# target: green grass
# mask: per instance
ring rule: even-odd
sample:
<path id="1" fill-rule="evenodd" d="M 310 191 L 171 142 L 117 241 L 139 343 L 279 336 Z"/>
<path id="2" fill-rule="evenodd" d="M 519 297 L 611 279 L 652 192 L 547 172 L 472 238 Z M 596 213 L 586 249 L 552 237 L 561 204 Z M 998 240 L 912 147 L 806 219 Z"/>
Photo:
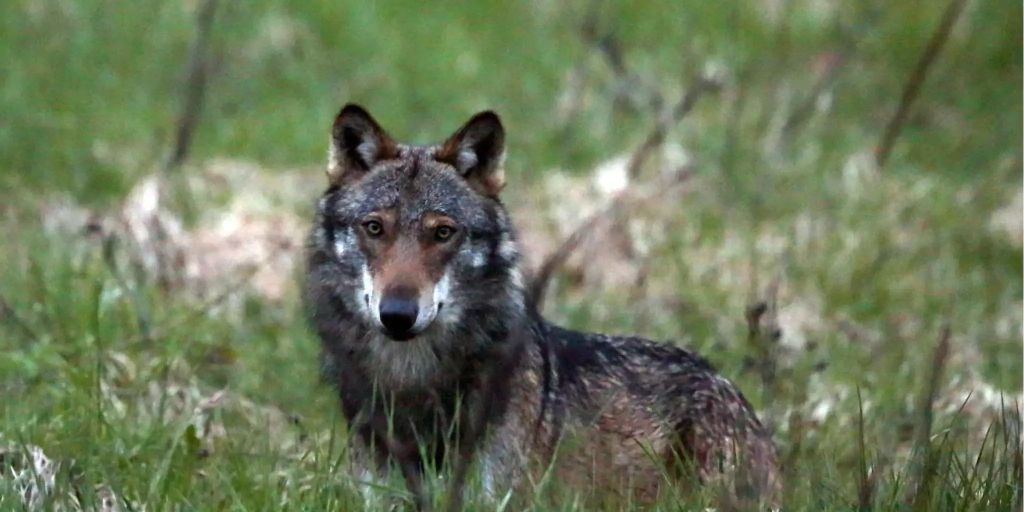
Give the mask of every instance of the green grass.
<path id="1" fill-rule="evenodd" d="M 198 196 L 196 207 L 214 212 L 238 193 L 257 194 L 276 178 L 305 173 L 310 181 L 287 210 L 305 210 L 322 185 L 320 171 L 330 118 L 344 101 L 363 102 L 399 139 L 426 142 L 446 135 L 477 109 L 499 110 L 509 132 L 507 203 L 515 209 L 532 199 L 549 225 L 559 200 L 545 185 L 554 168 L 583 177 L 598 163 L 636 147 L 653 121 L 650 111 L 616 97 L 623 86 L 579 31 L 592 11 L 598 32 L 614 32 L 639 92 L 655 89 L 673 103 L 687 83 L 706 67 L 723 70 L 724 90 L 701 99 L 693 113 L 668 135 L 696 159 L 690 191 L 666 204 L 642 205 L 631 212 L 646 243 L 647 282 L 639 287 L 600 287 L 563 279 L 547 303 L 549 316 L 572 327 L 674 339 L 698 349 L 739 385 L 774 428 L 786 465 L 787 510 L 853 510 L 868 467 L 874 474 L 871 508 L 884 510 L 1013 510 L 1021 505 L 1022 263 L 1020 236 L 992 226 L 998 212 L 1012 206 L 1021 191 L 1021 5 L 997 0 L 972 1 L 930 74 L 886 169 L 874 169 L 868 158 L 941 11 L 936 2 L 776 2 L 610 2 L 520 2 L 455 5 L 355 2 L 222 1 L 213 41 L 217 61 L 187 174 L 220 157 L 258 162 L 267 179 L 233 184 L 238 189 Z M 13 1 L 0 4 L 0 297 L 0 446 L 38 446 L 62 465 L 53 504 L 76 492 L 80 501 L 94 503 L 102 487 L 147 510 L 359 510 L 363 501 L 345 467 L 345 428 L 331 390 L 318 381 L 318 346 L 292 287 L 277 301 L 242 292 L 229 300 L 207 302 L 123 266 L 114 274 L 100 241 L 46 226 L 55 202 L 72 202 L 106 213 L 161 162 L 169 145 L 194 24 L 194 2 Z M 756 371 L 764 348 L 748 342 L 743 309 L 775 280 L 784 327 L 783 344 L 767 348 L 777 376 L 766 383 Z M 913 455 L 919 405 L 941 328 L 951 326 L 951 351 L 937 390 L 927 454 Z M 785 135 L 780 128 L 813 88 L 817 62 L 838 51 L 846 62 L 807 120 Z M 555 486 L 526 499 L 537 510 L 584 510 Z M 11 480 L 0 478 L 0 509 L 17 508 Z M 928 482 L 918 504 L 906 504 L 909 480 Z M 661 502 L 664 511 L 698 506 L 703 496 Z M 121 262 L 128 249 L 121 243 L 105 249 Z M 397 479 L 381 494 L 403 495 Z"/>

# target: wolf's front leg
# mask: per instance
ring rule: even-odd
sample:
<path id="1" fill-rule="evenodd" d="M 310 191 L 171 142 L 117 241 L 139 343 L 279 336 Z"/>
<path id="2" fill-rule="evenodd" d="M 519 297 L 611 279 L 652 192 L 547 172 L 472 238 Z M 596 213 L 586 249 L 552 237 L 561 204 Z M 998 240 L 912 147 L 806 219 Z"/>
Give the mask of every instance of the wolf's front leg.
<path id="1" fill-rule="evenodd" d="M 398 480 L 389 469 L 388 464 L 382 464 L 378 457 L 372 455 L 373 450 L 358 440 L 354 440 L 349 444 L 347 458 L 347 472 L 357 493 L 362 499 L 362 510 L 375 510 L 390 511 L 403 510 L 407 508 L 408 498 L 404 496 L 405 486 L 404 479 Z"/>
<path id="2" fill-rule="evenodd" d="M 428 511 L 432 508 L 428 493 L 424 486 L 418 445 L 414 442 L 400 440 L 389 434 L 386 430 L 373 428 L 372 422 L 368 427 L 370 435 L 354 439 L 350 447 L 350 461 L 352 473 L 359 479 L 359 486 L 367 510 L 382 509 L 386 510 L 396 508 L 398 498 L 393 494 L 381 493 L 389 488 L 391 463 L 398 467 L 407 491 L 411 494 L 416 511 Z M 373 444 L 367 443 L 367 436 Z"/>

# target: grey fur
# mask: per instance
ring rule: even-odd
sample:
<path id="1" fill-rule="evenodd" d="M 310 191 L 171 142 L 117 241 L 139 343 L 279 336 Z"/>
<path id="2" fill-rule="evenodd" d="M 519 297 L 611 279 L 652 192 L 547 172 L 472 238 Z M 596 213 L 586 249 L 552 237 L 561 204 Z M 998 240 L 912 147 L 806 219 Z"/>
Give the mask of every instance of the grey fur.
<path id="1" fill-rule="evenodd" d="M 311 321 L 322 341 L 325 372 L 337 389 L 364 465 L 382 471 L 389 462 L 397 464 L 416 493 L 423 464 L 443 464 L 448 459 L 475 460 L 486 487 L 496 494 L 526 486 L 547 469 L 582 492 L 609 490 L 653 501 L 664 489 L 664 470 L 676 471 L 681 487 L 693 483 L 722 485 L 732 495 L 773 502 L 778 496 L 778 462 L 771 438 L 739 391 L 696 354 L 679 347 L 638 338 L 573 332 L 551 325 L 535 311 L 524 288 L 514 230 L 504 206 L 452 167 L 478 158 L 459 143 L 455 162 L 440 161 L 444 145 L 423 147 L 396 145 L 396 151 L 344 183 L 330 187 L 320 200 L 310 238 L 306 298 Z M 375 329 L 365 298 L 367 259 L 356 231 L 365 215 L 383 208 L 395 209 L 399 226 L 413 226 L 426 212 L 441 212 L 459 223 L 466 235 L 443 271 L 447 284 L 446 303 L 431 325 L 409 342 L 395 342 Z M 489 172 L 500 173 L 501 147 L 489 157 L 498 164 Z M 328 167 L 347 172 L 344 161 L 331 161 Z M 461 130 L 479 136 L 478 129 Z"/>

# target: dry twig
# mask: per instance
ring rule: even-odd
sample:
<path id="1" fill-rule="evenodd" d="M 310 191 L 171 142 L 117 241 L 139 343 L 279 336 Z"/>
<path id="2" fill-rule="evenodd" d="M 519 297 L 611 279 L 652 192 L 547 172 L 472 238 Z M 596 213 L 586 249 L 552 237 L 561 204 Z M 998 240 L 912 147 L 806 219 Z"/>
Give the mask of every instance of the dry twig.
<path id="1" fill-rule="evenodd" d="M 909 110 L 918 95 L 929 70 L 948 38 L 953 26 L 964 8 L 967 0 L 950 0 L 936 29 L 922 53 L 913 71 L 905 84 L 898 107 L 885 129 L 875 154 L 877 167 L 884 167 L 896 140 L 904 127 Z"/>
<path id="2" fill-rule="evenodd" d="M 608 204 L 591 215 L 586 219 L 561 242 L 558 247 L 546 257 L 538 268 L 529 286 L 529 294 L 538 310 L 542 308 L 545 292 L 555 272 L 563 266 L 576 249 L 590 236 L 603 220 L 615 217 L 632 205 L 644 203 L 676 189 L 673 185 L 680 184 L 688 180 L 692 174 L 691 168 L 683 168 L 663 183 L 649 191 L 639 192 L 635 190 L 626 189 L 616 194 Z"/>
<path id="3" fill-rule="evenodd" d="M 197 33 L 189 56 L 182 109 L 176 127 L 174 146 L 164 168 L 164 172 L 170 172 L 179 167 L 187 157 L 198 121 L 204 98 L 210 69 L 209 44 L 211 29 L 218 0 L 205 0 L 200 6 L 197 12 Z"/>
<path id="4" fill-rule="evenodd" d="M 789 115 L 782 128 L 782 136 L 784 140 L 788 140 L 804 122 L 811 118 L 822 95 L 833 85 L 848 61 L 850 49 L 829 54 L 825 58 L 824 69 L 819 75 L 810 92 Z"/>
<path id="5" fill-rule="evenodd" d="M 935 454 L 931 447 L 931 427 L 934 415 L 934 403 L 938 393 L 945 365 L 948 359 L 951 335 L 951 329 L 948 323 L 942 326 L 929 371 L 927 380 L 918 401 L 913 451 L 915 459 L 912 466 L 911 480 L 907 488 L 906 503 L 911 504 L 915 510 L 923 510 L 931 491 L 931 485 L 934 474 Z"/>
<path id="6" fill-rule="evenodd" d="M 11 324 L 22 334 L 26 341 L 32 342 L 38 339 L 38 335 L 17 313 L 4 296 L 0 295 L 0 321 L 7 322 Z"/>
<path id="7" fill-rule="evenodd" d="M 651 155 L 664 141 L 669 131 L 691 112 L 699 98 L 706 93 L 717 91 L 721 86 L 720 81 L 702 75 L 689 87 L 684 95 L 669 113 L 657 120 L 654 126 L 642 143 L 632 155 L 627 166 L 627 175 L 631 180 L 637 177 L 644 164 Z"/>
<path id="8" fill-rule="evenodd" d="M 775 357 L 776 347 L 782 334 L 778 322 L 778 292 L 780 285 L 780 278 L 774 278 L 767 288 L 765 299 L 757 302 L 748 307 L 745 315 L 748 328 L 748 343 L 755 351 L 757 355 L 756 367 L 762 382 L 762 388 L 765 393 L 772 393 L 776 382 L 777 364 Z"/>
<path id="9" fill-rule="evenodd" d="M 148 307 L 142 297 L 137 285 L 131 285 L 120 270 L 115 253 L 118 239 L 115 235 L 111 234 L 104 237 L 101 250 L 104 262 L 120 288 L 128 295 L 134 309 L 139 335 L 143 341 L 149 343 L 153 342 L 151 323 Z"/>
<path id="10" fill-rule="evenodd" d="M 638 203 L 664 193 L 674 187 L 664 186 L 656 187 L 655 193 L 636 197 L 627 189 L 616 195 L 607 206 L 589 217 L 563 240 L 561 244 L 545 258 L 539 267 L 529 287 L 529 292 L 539 310 L 542 306 L 546 289 L 554 273 L 563 266 L 571 255 L 604 219 L 613 217 L 623 210 L 625 205 Z M 701 76 L 686 92 L 670 113 L 657 121 L 651 131 L 641 144 L 633 153 L 627 165 L 627 174 L 631 181 L 636 178 L 649 157 L 664 141 L 670 129 L 691 112 L 697 101 L 703 94 L 718 90 L 722 84 L 716 80 Z M 684 168 L 674 175 L 667 185 L 684 181 L 691 175 L 690 169 Z"/>
<path id="11" fill-rule="evenodd" d="M 649 108 L 659 111 L 664 103 L 664 99 L 660 91 L 636 74 L 630 71 L 619 39 L 613 32 L 601 33 L 598 27 L 598 3 L 594 2 L 581 27 L 581 35 L 584 43 L 593 47 L 603 58 L 612 72 L 616 81 L 614 85 L 616 104 L 628 104 L 629 107 L 638 111 L 643 111 Z"/>
<path id="12" fill-rule="evenodd" d="M 868 466 L 868 458 L 865 437 L 864 416 L 863 401 L 861 395 L 861 390 L 859 386 L 857 388 L 858 412 L 857 422 L 858 442 L 858 509 L 865 512 L 870 511 L 875 492 L 876 482 L 875 476 L 877 472 L 870 472 Z"/>

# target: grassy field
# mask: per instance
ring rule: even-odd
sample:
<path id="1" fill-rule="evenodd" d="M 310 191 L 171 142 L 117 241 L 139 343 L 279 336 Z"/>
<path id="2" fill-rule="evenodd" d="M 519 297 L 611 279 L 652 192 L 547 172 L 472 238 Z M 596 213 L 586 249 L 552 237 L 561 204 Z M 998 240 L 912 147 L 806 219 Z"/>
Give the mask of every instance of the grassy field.
<path id="1" fill-rule="evenodd" d="M 358 510 L 364 506 L 359 483 L 343 471 L 346 433 L 332 390 L 319 382 L 318 341 L 307 329 L 296 286 L 301 278 L 301 245 L 313 202 L 324 185 L 322 169 L 329 123 L 341 103 L 360 101 L 399 139 L 426 142 L 445 136 L 476 110 L 493 108 L 503 115 L 509 138 L 507 203 L 524 229 L 524 245 L 535 261 L 609 198 L 627 157 L 699 76 L 711 76 L 721 84 L 678 123 L 627 187 L 643 190 L 680 165 L 690 172 L 684 183 L 636 200 L 559 272 L 546 303 L 546 315 L 576 329 L 640 334 L 696 347 L 740 387 L 773 429 L 785 463 L 786 510 L 1019 510 L 1022 503 L 1021 419 L 1022 383 L 1022 9 L 1019 1 L 971 0 L 930 70 L 887 164 L 879 168 L 872 156 L 906 82 L 940 19 L 944 2 L 739 1 L 519 2 L 421 6 L 419 2 L 220 2 L 211 38 L 212 72 L 190 159 L 167 179 L 178 193 L 155 209 L 148 193 L 171 145 L 196 24 L 197 1 L 9 0 L 0 5 L 0 479 L 0 510 L 24 508 L 20 490 L 48 488 L 31 500 L 34 507 L 118 510 Z M 535 510 L 588 510 L 594 504 L 549 498 L 572 491 L 543 489 L 524 500 Z M 708 496 L 666 497 L 659 510 L 704 509 Z M 745 314 L 759 301 L 769 307 L 752 335 Z M 399 480 L 375 494 L 405 496 Z M 34 453 L 45 453 L 52 466 L 25 464 Z"/>

